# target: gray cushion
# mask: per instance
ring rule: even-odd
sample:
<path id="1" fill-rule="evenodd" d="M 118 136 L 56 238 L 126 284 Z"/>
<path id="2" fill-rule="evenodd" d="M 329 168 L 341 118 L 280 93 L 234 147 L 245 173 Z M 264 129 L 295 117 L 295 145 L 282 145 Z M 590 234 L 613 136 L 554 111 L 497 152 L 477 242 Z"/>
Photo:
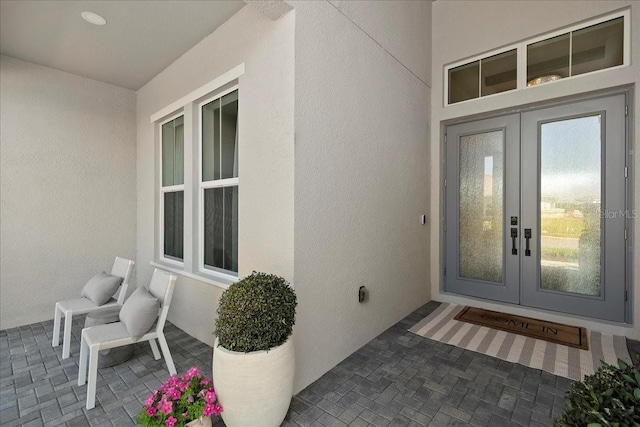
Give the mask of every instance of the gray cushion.
<path id="1" fill-rule="evenodd" d="M 153 296 L 143 287 L 138 287 L 125 303 L 120 311 L 119 318 L 124 325 L 134 341 L 136 341 L 149 331 L 157 319 L 160 306 L 159 300 Z"/>
<path id="2" fill-rule="evenodd" d="M 109 301 L 115 293 L 123 280 L 121 277 L 109 275 L 105 272 L 101 272 L 88 281 L 82 290 L 81 295 L 99 306 L 103 305 Z"/>

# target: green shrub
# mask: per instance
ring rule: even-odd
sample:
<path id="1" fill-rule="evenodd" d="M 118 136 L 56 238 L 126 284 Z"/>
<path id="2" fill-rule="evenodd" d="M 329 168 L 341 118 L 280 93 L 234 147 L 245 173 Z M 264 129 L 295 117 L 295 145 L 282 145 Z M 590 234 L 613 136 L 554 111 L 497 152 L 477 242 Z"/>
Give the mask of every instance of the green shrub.
<path id="1" fill-rule="evenodd" d="M 565 396 L 565 409 L 563 414 L 555 420 L 555 425 L 561 427 L 575 426 L 586 427 L 596 427 L 611 426 L 615 427 L 640 426 L 640 372 L 635 368 L 619 360 L 618 367 L 606 364 L 601 367 L 592 375 L 588 376 L 581 382 L 575 382 Z"/>
<path id="2" fill-rule="evenodd" d="M 297 303 L 296 295 L 285 279 L 278 276 L 262 273 L 253 272 L 251 275 L 232 285 L 222 294 L 217 312 L 218 317 L 215 323 L 215 334 L 218 338 L 221 346 L 229 350 L 240 352 L 248 352 L 266 350 L 276 347 L 284 343 L 291 334 L 295 319 L 295 310 Z"/>

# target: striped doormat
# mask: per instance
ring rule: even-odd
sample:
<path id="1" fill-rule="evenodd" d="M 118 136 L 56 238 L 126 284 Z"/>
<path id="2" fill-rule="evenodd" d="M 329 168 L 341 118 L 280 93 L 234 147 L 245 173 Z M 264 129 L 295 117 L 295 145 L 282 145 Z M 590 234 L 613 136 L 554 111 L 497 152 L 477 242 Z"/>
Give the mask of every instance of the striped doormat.
<path id="1" fill-rule="evenodd" d="M 607 363 L 616 365 L 619 358 L 630 364 L 631 360 L 627 349 L 626 338 L 593 331 L 589 333 L 589 350 L 583 350 L 538 339 L 515 334 L 456 320 L 453 319 L 464 307 L 459 305 L 443 303 L 436 310 L 408 330 L 424 337 L 452 345 L 537 369 L 541 369 L 556 375 L 576 380 L 582 380 L 585 375 L 593 374 L 603 360 Z"/>

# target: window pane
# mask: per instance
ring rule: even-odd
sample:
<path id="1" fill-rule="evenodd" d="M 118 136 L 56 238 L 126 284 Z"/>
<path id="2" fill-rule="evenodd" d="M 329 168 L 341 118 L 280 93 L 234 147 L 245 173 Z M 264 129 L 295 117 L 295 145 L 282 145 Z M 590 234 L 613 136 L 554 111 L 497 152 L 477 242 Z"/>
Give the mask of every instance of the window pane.
<path id="1" fill-rule="evenodd" d="M 184 120 L 182 116 L 162 125 L 161 136 L 162 134 L 162 187 L 166 186 L 179 185 L 184 183 L 184 128 L 183 124 Z"/>
<path id="2" fill-rule="evenodd" d="M 541 180 L 540 184 L 541 276 L 541 287 L 545 289 L 589 295 L 600 295 L 601 269 L 601 225 L 600 221 L 601 185 L 601 117 L 598 115 L 543 124 L 541 128 Z"/>
<path id="3" fill-rule="evenodd" d="M 572 49 L 572 75 L 577 75 L 615 66 L 623 64 L 623 16 L 616 19 L 592 26 L 573 32 Z"/>
<path id="4" fill-rule="evenodd" d="M 238 92 L 236 91 L 222 97 L 222 104 L 221 121 L 222 125 L 221 134 L 221 154 L 222 158 L 221 177 L 223 179 L 227 178 L 238 177 L 237 148 L 237 123 L 238 101 Z"/>
<path id="5" fill-rule="evenodd" d="M 481 92 L 482 96 L 498 93 L 510 90 L 516 89 L 517 81 L 517 52 L 514 48 L 513 50 L 506 52 L 481 60 L 482 83 Z"/>
<path id="6" fill-rule="evenodd" d="M 164 193 L 164 256 L 172 258 L 182 260 L 183 256 L 184 204 L 184 191 L 170 192 Z"/>
<path id="7" fill-rule="evenodd" d="M 205 266 L 234 272 L 238 272 L 238 186 L 230 186 L 232 187 L 204 189 L 204 262 Z"/>
<path id="8" fill-rule="evenodd" d="M 449 95 L 448 100 L 449 104 L 479 97 L 479 61 L 475 61 L 449 70 Z"/>
<path id="9" fill-rule="evenodd" d="M 459 277 L 499 283 L 502 283 L 503 259 L 503 171 L 504 135 L 502 130 L 499 130 L 460 137 L 459 194 Z"/>
<path id="10" fill-rule="evenodd" d="M 237 133 L 238 90 L 236 90 L 203 106 L 202 111 L 203 121 L 202 126 L 203 182 L 236 177 L 238 176 Z"/>
<path id="11" fill-rule="evenodd" d="M 569 76 L 570 35 L 569 33 L 538 42 L 527 46 L 527 76 L 528 86 L 546 82 Z"/>
<path id="12" fill-rule="evenodd" d="M 220 163 L 216 160 L 220 151 L 220 98 L 202 106 L 202 181 L 211 181 L 220 177 Z"/>

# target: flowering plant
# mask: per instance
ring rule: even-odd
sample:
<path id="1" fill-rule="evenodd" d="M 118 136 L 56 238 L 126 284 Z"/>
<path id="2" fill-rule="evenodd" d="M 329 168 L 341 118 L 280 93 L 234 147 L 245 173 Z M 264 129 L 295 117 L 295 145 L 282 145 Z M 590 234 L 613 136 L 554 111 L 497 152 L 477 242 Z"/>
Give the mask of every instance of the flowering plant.
<path id="1" fill-rule="evenodd" d="M 136 421 L 146 427 L 182 427 L 188 422 L 213 415 L 218 415 L 222 412 L 222 408 L 217 399 L 211 380 L 202 376 L 197 367 L 191 367 L 187 373 L 180 377 L 173 375 L 146 399 L 143 408 Z"/>

